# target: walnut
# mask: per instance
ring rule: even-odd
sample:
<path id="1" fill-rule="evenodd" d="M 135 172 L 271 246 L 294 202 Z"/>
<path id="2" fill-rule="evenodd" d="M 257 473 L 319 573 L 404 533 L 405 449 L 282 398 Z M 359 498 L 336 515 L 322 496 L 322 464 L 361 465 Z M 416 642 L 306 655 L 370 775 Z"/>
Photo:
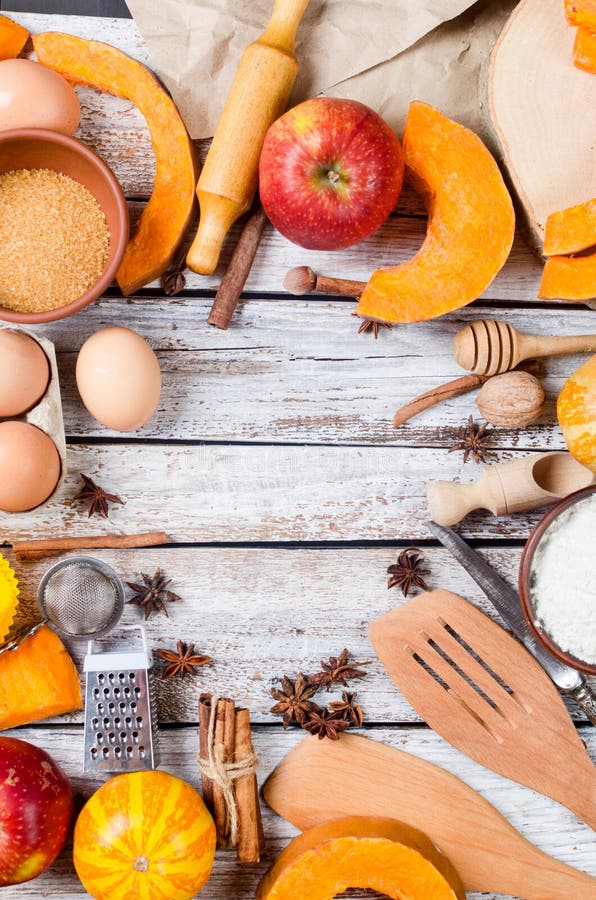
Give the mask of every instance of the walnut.
<path id="1" fill-rule="evenodd" d="M 544 392 L 537 378 L 525 371 L 510 371 L 488 379 L 479 392 L 476 401 L 479 410 L 487 421 L 495 425 L 514 427 L 521 427 L 533 423 L 540 417 L 544 402 Z"/>

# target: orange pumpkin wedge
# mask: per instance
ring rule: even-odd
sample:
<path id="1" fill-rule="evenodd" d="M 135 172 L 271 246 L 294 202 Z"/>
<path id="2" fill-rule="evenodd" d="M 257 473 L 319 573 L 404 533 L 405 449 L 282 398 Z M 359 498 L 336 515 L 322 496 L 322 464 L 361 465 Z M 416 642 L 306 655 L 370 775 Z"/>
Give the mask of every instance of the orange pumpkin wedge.
<path id="1" fill-rule="evenodd" d="M 553 256 L 548 259 L 543 270 L 538 297 L 545 299 L 557 299 L 581 302 L 596 299 L 596 253 L 588 256 L 571 257 L 563 256 Z"/>
<path id="2" fill-rule="evenodd" d="M 6 650 L 0 653 L 0 730 L 12 728 L 82 708 L 82 700 L 77 670 L 61 640 L 48 625 L 42 625 L 24 638 L 16 649 Z"/>
<path id="3" fill-rule="evenodd" d="M 258 885 L 256 896 L 258 900 L 329 900 L 350 888 L 374 890 L 396 900 L 464 900 L 465 894 L 462 884 L 452 865 L 422 832 L 393 820 L 378 818 L 354 817 L 335 821 L 310 829 L 292 840 L 279 856 Z"/>
<path id="4" fill-rule="evenodd" d="M 562 388 L 557 401 L 557 416 L 569 451 L 577 460 L 596 474 L 596 354 L 594 354 L 573 373 Z"/>
<path id="5" fill-rule="evenodd" d="M 120 775 L 108 781 L 88 800 L 77 820 L 74 833 L 73 858 L 76 871 L 84 887 L 95 900 L 190 900 L 208 880 L 214 860 L 216 838 L 214 822 L 199 793 L 188 783 L 165 772 L 149 770 Z"/>
<path id="6" fill-rule="evenodd" d="M 29 33 L 27 29 L 5 16 L 0 15 L 0 61 L 18 57 L 24 48 L 29 37 Z"/>
<path id="7" fill-rule="evenodd" d="M 594 31 L 596 28 L 596 0 L 565 0 L 564 4 L 566 17 L 569 24 L 576 26 L 582 26 Z"/>
<path id="8" fill-rule="evenodd" d="M 424 197 L 429 214 L 426 238 L 418 253 L 408 262 L 373 273 L 361 296 L 357 309 L 359 316 L 383 321 L 404 323 L 430 319 L 470 303 L 481 295 L 507 259 L 513 241 L 515 220 L 512 202 L 496 162 L 478 136 L 425 103 L 416 101 L 410 105 L 403 137 L 403 145 L 407 179 Z"/>
<path id="9" fill-rule="evenodd" d="M 543 251 L 545 256 L 570 254 L 579 252 L 596 244 L 596 197 L 584 203 L 554 212 L 547 217 L 545 228 L 545 237 Z"/>
<path id="10" fill-rule="evenodd" d="M 183 122 L 172 100 L 153 75 L 145 66 L 108 44 L 55 32 L 37 34 L 33 39 L 38 61 L 58 72 L 73 83 L 93 86 L 104 92 L 129 99 L 145 117 L 150 133 L 156 161 L 156 175 L 152 195 L 139 220 L 136 231 L 129 243 L 117 275 L 117 281 L 124 295 L 130 295 L 162 274 L 169 266 L 191 220 L 195 201 L 196 171 L 194 149 Z"/>
<path id="11" fill-rule="evenodd" d="M 574 46 L 574 62 L 575 66 L 585 71 L 596 74 L 596 32 L 584 27 L 579 27 L 577 31 Z"/>

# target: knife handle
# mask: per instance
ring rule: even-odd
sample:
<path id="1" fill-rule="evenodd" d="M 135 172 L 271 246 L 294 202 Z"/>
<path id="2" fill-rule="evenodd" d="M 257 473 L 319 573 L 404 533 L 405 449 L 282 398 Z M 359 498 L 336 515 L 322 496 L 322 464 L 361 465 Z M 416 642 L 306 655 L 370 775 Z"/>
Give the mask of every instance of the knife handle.
<path id="1" fill-rule="evenodd" d="M 569 693 L 588 718 L 592 725 L 596 725 L 596 695 L 585 681 L 577 688 Z"/>

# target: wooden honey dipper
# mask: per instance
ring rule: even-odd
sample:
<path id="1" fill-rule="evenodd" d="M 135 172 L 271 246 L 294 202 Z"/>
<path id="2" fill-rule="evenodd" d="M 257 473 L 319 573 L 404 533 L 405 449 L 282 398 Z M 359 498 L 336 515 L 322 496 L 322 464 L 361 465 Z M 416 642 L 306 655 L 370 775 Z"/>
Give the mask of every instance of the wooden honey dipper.
<path id="1" fill-rule="evenodd" d="M 491 376 L 511 370 L 524 360 L 531 358 L 571 353 L 596 351 L 596 335 L 559 336 L 555 337 L 527 335 L 519 332 L 509 324 L 495 320 L 477 320 L 464 327 L 455 335 L 453 343 L 455 359 L 460 366 L 476 374 Z"/>

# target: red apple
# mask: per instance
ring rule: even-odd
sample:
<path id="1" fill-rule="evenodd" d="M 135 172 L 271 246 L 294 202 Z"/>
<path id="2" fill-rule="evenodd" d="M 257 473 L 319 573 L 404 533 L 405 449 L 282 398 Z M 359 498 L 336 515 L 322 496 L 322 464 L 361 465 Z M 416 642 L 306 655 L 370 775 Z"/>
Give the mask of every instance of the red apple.
<path id="1" fill-rule="evenodd" d="M 267 216 L 281 233 L 296 244 L 311 249 L 337 250 L 352 245 L 372 233 L 383 223 L 394 207 L 401 192 L 404 170 L 403 151 L 396 135 L 375 111 L 356 101 L 327 98 L 315 98 L 302 103 L 287 112 L 271 126 L 265 138 L 259 169 L 261 201 Z"/>
<path id="2" fill-rule="evenodd" d="M 0 887 L 24 882 L 35 878 L 53 862 L 65 842 L 73 810 L 72 792 L 66 777 L 47 753 L 30 743 L 12 737 L 0 737 Z"/>

